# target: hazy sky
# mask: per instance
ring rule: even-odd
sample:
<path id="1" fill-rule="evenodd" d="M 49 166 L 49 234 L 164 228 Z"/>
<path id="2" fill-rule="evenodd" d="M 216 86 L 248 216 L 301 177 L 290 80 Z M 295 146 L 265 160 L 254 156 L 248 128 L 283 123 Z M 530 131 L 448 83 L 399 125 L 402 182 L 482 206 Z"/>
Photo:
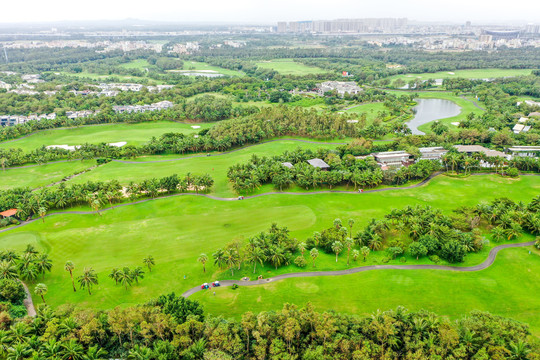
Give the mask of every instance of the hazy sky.
<path id="1" fill-rule="evenodd" d="M 347 18 L 378 17 L 406 17 L 413 20 L 459 22 L 467 20 L 482 22 L 518 21 L 540 23 L 540 0 L 198 0 L 29 0 L 1 0 L 0 11 L 0 22 L 83 20 L 108 20 L 132 18 L 150 20 L 189 22 L 242 22 L 273 23 L 277 21 Z"/>

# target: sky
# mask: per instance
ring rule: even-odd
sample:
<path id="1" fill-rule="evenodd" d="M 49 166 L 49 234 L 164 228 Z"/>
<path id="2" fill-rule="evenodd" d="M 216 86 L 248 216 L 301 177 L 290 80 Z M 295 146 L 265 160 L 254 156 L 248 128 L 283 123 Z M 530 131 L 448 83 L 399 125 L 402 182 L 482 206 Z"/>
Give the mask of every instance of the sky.
<path id="1" fill-rule="evenodd" d="M 463 22 L 468 20 L 479 23 L 511 22 L 532 23 L 540 23 L 540 0 L 374 0 L 198 0 L 56 0 L 3 0 L 0 9 L 0 23 L 27 22 L 43 22 L 71 20 L 118 20 L 126 18 L 156 21 L 179 22 L 259 23 L 271 24 L 281 21 L 376 17 L 406 17 L 411 20 L 445 22 Z"/>

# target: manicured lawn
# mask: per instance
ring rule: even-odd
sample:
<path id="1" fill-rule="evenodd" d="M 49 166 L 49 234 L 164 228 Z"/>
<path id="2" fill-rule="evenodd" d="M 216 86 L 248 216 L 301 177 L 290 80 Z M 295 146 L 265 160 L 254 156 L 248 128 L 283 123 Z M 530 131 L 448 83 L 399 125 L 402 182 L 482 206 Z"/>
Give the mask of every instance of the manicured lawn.
<path id="1" fill-rule="evenodd" d="M 216 66 L 211 65 L 203 62 L 189 61 L 184 61 L 183 65 L 182 70 L 189 71 L 207 71 L 221 74 L 231 76 L 242 76 L 245 74 L 242 72 L 223 68 Z"/>
<path id="2" fill-rule="evenodd" d="M 358 114 L 359 118 L 364 112 L 366 115 L 366 125 L 370 125 L 377 116 L 379 112 L 385 112 L 389 115 L 389 110 L 384 105 L 381 101 L 377 103 L 369 103 L 357 106 L 350 108 L 347 112 Z"/>
<path id="3" fill-rule="evenodd" d="M 212 127 L 213 123 L 202 123 L 192 124 L 162 121 L 164 122 L 150 122 L 131 124 L 111 124 L 84 126 L 72 128 L 60 128 L 40 131 L 27 137 L 14 141 L 0 143 L 0 148 L 19 148 L 28 151 L 44 146 L 53 145 L 79 145 L 85 143 L 109 143 L 125 141 L 131 145 L 140 145 L 148 142 L 153 136 L 158 137 L 165 133 L 172 132 L 177 132 L 187 134 L 194 134 L 203 129 Z M 200 126 L 200 129 L 194 129 L 190 126 Z"/>
<path id="4" fill-rule="evenodd" d="M 427 80 L 428 79 L 464 78 L 473 79 L 487 79 L 503 77 L 509 77 L 530 75 L 532 70 L 530 69 L 469 69 L 471 70 L 466 70 L 444 71 L 432 73 L 408 74 L 402 74 L 393 76 L 389 79 L 393 81 L 399 78 L 406 82 L 417 79 Z"/>
<path id="5" fill-rule="evenodd" d="M 119 66 L 128 69 L 135 69 L 144 70 L 150 67 L 152 67 L 153 66 L 149 64 L 147 60 L 143 59 L 136 59 L 138 60 L 133 60 L 127 63 L 122 64 Z"/>
<path id="6" fill-rule="evenodd" d="M 59 72 L 60 74 L 77 78 L 111 82 L 115 81 L 130 82 L 137 82 L 143 80 L 148 80 L 148 85 L 159 84 L 163 84 L 163 82 L 158 80 L 150 79 L 146 77 L 132 76 L 121 75 L 117 74 L 113 74 L 109 75 L 92 73 L 83 71 L 79 73 L 63 72 Z"/>
<path id="7" fill-rule="evenodd" d="M 265 61 L 257 62 L 256 65 L 261 68 L 274 70 L 284 75 L 298 75 L 300 76 L 305 75 L 314 74 L 329 73 L 326 70 L 319 68 L 305 65 L 301 63 L 294 61 L 290 59 L 275 59 L 277 60 Z"/>
<path id="8" fill-rule="evenodd" d="M 536 177 L 524 177 L 514 180 L 491 176 L 476 176 L 465 179 L 438 177 L 422 188 L 365 194 L 327 194 L 296 196 L 284 194 L 237 201 L 224 202 L 190 195 L 156 200 L 106 211 L 102 216 L 93 215 L 61 214 L 0 234 L 0 249 L 10 248 L 23 249 L 29 242 L 48 252 L 54 263 L 53 272 L 40 281 L 49 285 L 47 300 L 53 307 L 67 302 L 95 308 L 109 308 L 119 305 L 141 303 L 163 293 L 173 291 L 180 293 L 192 287 L 217 278 L 231 278 L 226 272 L 220 271 L 209 261 L 206 274 L 196 259 L 203 251 L 210 256 L 217 249 L 234 239 L 245 240 L 270 226 L 272 222 L 288 227 L 293 237 L 303 241 L 314 232 L 330 226 L 335 218 L 356 220 L 355 230 L 361 229 L 373 217 L 381 217 L 393 208 L 401 208 L 408 204 L 429 205 L 447 212 L 457 207 L 491 200 L 498 196 L 505 196 L 517 201 L 528 201 L 540 192 L 540 179 Z M 349 294 L 360 294 L 365 287 L 363 283 L 332 278 L 333 286 L 347 287 L 343 291 L 324 290 L 317 301 L 360 312 L 367 312 L 374 308 L 384 309 L 399 304 L 409 306 L 410 302 L 405 294 L 409 289 L 392 287 L 385 290 L 385 281 L 394 281 L 385 274 L 385 280 L 376 282 L 378 290 L 365 290 L 365 297 L 357 301 Z M 455 289 L 462 292 L 487 283 L 508 302 L 498 304 L 489 296 L 485 296 L 482 305 L 504 306 L 507 312 L 520 312 L 525 306 L 538 307 L 538 300 L 531 299 L 530 294 L 538 294 L 535 275 L 539 272 L 532 268 L 529 275 L 513 279 L 485 276 L 473 282 L 461 284 Z M 257 310 L 264 304 L 268 304 L 267 308 L 280 307 L 283 301 L 305 302 L 304 291 L 316 294 L 330 278 L 320 283 L 316 280 L 303 281 L 296 292 L 287 287 L 297 282 L 274 283 L 277 293 L 290 292 L 282 298 L 248 294 L 227 307 L 221 306 L 222 315 L 231 316 L 250 309 Z M 142 258 L 150 254 L 155 257 L 157 265 L 140 284 L 126 290 L 114 284 L 107 276 L 111 268 L 142 265 Z M 68 273 L 62 269 L 66 260 L 72 260 L 76 266 L 75 276 L 79 275 L 84 267 L 92 266 L 99 274 L 99 284 L 90 296 L 84 291 L 72 292 Z M 409 281 L 410 272 L 391 274 L 405 286 L 425 281 L 426 301 L 436 296 L 443 298 L 444 286 L 439 278 L 423 280 L 421 274 Z M 472 310 L 479 306 L 480 300 L 468 304 L 469 296 L 453 298 L 446 296 L 447 308 L 434 301 L 430 308 L 442 314 Z M 334 256 L 321 253 L 317 261 L 321 266 L 330 267 Z M 218 305 L 198 295 L 212 313 L 217 313 Z M 231 299 L 245 292 L 232 293 L 225 289 L 218 296 Z M 519 258 L 513 264 L 522 267 L 531 265 Z M 514 290 L 520 282 L 525 296 Z M 343 254 L 337 266 L 345 266 Z M 503 276 L 510 276 L 513 270 L 509 267 Z M 502 296 L 510 288 L 514 295 Z M 324 297 L 324 293 L 333 294 L 334 298 Z M 477 262 L 482 259 L 478 256 L 471 259 Z M 380 302 L 369 296 L 381 297 Z M 427 303 L 419 301 L 417 308 Z M 431 281 L 434 291 L 427 285 Z"/>
<path id="9" fill-rule="evenodd" d="M 300 147 L 304 149 L 315 149 L 321 147 L 335 148 L 337 146 L 321 143 L 305 143 L 288 140 L 283 140 L 254 146 L 226 155 L 193 158 L 179 161 L 170 161 L 154 163 L 148 163 L 128 164 L 116 162 L 111 162 L 78 177 L 72 181 L 83 182 L 90 180 L 99 180 L 116 179 L 126 185 L 130 182 L 155 177 L 163 177 L 175 173 L 182 175 L 188 172 L 195 174 L 202 174 L 207 173 L 211 175 L 215 182 L 212 194 L 227 197 L 233 197 L 237 196 L 226 177 L 229 167 L 234 164 L 247 162 L 253 154 L 260 156 L 270 156 L 280 154 L 287 150 L 291 150 Z M 164 158 L 160 156 L 139 157 L 137 161 L 157 160 L 181 158 L 183 155 L 169 155 Z"/>
<path id="10" fill-rule="evenodd" d="M 208 313 L 239 318 L 242 312 L 249 310 L 255 312 L 281 309 L 285 301 L 303 306 L 310 301 L 318 311 L 334 310 L 347 313 L 370 315 L 378 310 L 394 309 L 399 306 L 403 306 L 410 310 L 425 309 L 455 318 L 474 310 L 488 311 L 494 314 L 512 318 L 530 324 L 532 333 L 540 335 L 540 252 L 532 247 L 527 248 L 507 249 L 500 252 L 495 262 L 490 268 L 477 272 L 455 272 L 436 270 L 391 270 L 373 271 L 345 276 L 298 279 L 288 279 L 261 286 L 217 289 L 215 297 L 210 291 L 196 293 L 192 298 L 201 302 Z"/>
<path id="11" fill-rule="evenodd" d="M 13 169 L 8 169 L 5 171 L 0 171 L 0 177 L 2 181 L 0 183 L 0 190 L 22 187 L 34 188 L 47 185 L 59 181 L 65 177 L 79 172 L 92 166 L 97 162 L 94 160 L 89 160 L 81 161 L 80 160 L 68 162 L 47 164 L 25 168 Z"/>

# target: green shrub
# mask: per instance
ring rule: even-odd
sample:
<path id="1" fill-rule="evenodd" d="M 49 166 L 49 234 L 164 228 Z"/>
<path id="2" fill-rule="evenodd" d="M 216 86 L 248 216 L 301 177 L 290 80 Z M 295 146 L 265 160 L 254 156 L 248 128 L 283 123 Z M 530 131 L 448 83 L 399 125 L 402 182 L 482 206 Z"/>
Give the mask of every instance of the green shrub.
<path id="1" fill-rule="evenodd" d="M 407 261 L 408 260 L 404 257 L 401 257 L 400 260 L 401 263 L 406 263 Z"/>
<path id="2" fill-rule="evenodd" d="M 239 288 L 240 287 L 236 284 L 233 284 L 232 287 L 233 290 L 235 290 Z"/>
<path id="3" fill-rule="evenodd" d="M 12 305 L 9 311 L 10 316 L 13 318 L 21 318 L 27 315 L 27 311 L 25 306 L 23 305 Z"/>
<path id="4" fill-rule="evenodd" d="M 23 285 L 20 281 L 11 279 L 0 279 L 0 301 L 5 301 L 13 304 L 20 305 L 24 302 L 23 301 L 26 296 Z"/>
<path id="5" fill-rule="evenodd" d="M 297 256 L 294 261 L 295 265 L 301 268 L 303 268 L 305 267 L 307 263 L 304 257 L 300 256 Z"/>
<path id="6" fill-rule="evenodd" d="M 429 258 L 432 262 L 436 263 L 436 264 L 440 262 L 440 260 L 439 256 L 435 255 L 431 255 L 430 257 L 429 255 Z"/>
<path id="7" fill-rule="evenodd" d="M 383 263 L 388 263 L 390 260 L 390 258 L 388 257 L 384 257 L 382 260 Z"/>
<path id="8" fill-rule="evenodd" d="M 519 177 L 519 172 L 517 168 L 513 167 L 506 169 L 506 176 L 510 177 L 515 178 Z"/>

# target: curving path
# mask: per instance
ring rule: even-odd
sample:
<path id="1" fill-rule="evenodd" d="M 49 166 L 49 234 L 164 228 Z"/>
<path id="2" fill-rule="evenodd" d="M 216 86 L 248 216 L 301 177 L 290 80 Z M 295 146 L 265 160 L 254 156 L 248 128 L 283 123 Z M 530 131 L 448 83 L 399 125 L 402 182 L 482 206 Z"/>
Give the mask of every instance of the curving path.
<path id="1" fill-rule="evenodd" d="M 463 95 L 460 96 L 460 97 L 465 100 L 472 103 L 475 107 L 483 111 L 487 111 L 482 107 L 475 101 L 468 99 Z"/>
<path id="2" fill-rule="evenodd" d="M 290 273 L 278 275 L 271 278 L 251 281 L 233 280 L 226 280 L 220 281 L 221 286 L 228 287 L 236 284 L 239 286 L 250 286 L 263 285 L 275 281 L 292 278 L 302 278 L 311 277 L 348 275 L 373 270 L 386 270 L 390 269 L 405 270 L 441 270 L 463 272 L 471 272 L 483 270 L 491 266 L 494 262 L 499 251 L 503 249 L 511 248 L 524 247 L 534 245 L 535 241 L 530 242 L 507 244 L 497 246 L 490 250 L 488 257 L 485 261 L 477 265 L 465 267 L 438 265 L 423 264 L 415 265 L 376 265 L 357 267 L 349 269 L 332 271 L 306 272 Z M 200 285 L 184 292 L 182 295 L 186 298 L 202 290 Z"/>
<path id="3" fill-rule="evenodd" d="M 244 197 L 244 200 L 249 199 L 272 195 L 282 195 L 305 196 L 311 195 L 336 193 L 356 195 L 361 195 L 367 193 L 373 193 L 397 190 L 406 190 L 416 188 L 424 185 L 437 176 L 443 174 L 443 172 L 436 172 L 431 175 L 417 184 L 401 187 L 393 187 L 365 190 L 361 193 L 356 191 L 338 190 L 325 190 L 309 192 L 268 192 Z M 156 200 L 182 196 L 199 196 L 218 201 L 238 201 L 238 197 L 226 198 L 207 194 L 187 193 L 177 193 L 151 198 L 147 198 L 132 202 L 118 204 L 111 207 L 105 208 L 99 211 L 100 212 L 111 210 L 115 208 L 124 207 Z M 77 214 L 84 215 L 95 214 L 95 211 L 71 211 L 60 211 L 44 215 L 47 217 L 64 214 Z M 26 225 L 41 219 L 39 218 L 35 218 L 30 220 L 24 221 L 17 225 L 2 229 L 0 229 L 0 233 L 6 232 Z M 469 175 L 493 175 L 493 173 L 473 173 Z M 540 174 L 520 174 L 520 176 L 540 176 Z"/>
<path id="4" fill-rule="evenodd" d="M 24 282 L 21 281 L 23 287 L 26 294 L 26 298 L 23 300 L 23 304 L 26 308 L 28 316 L 35 317 L 37 313 L 36 312 L 34 304 L 29 290 L 27 286 Z"/>

